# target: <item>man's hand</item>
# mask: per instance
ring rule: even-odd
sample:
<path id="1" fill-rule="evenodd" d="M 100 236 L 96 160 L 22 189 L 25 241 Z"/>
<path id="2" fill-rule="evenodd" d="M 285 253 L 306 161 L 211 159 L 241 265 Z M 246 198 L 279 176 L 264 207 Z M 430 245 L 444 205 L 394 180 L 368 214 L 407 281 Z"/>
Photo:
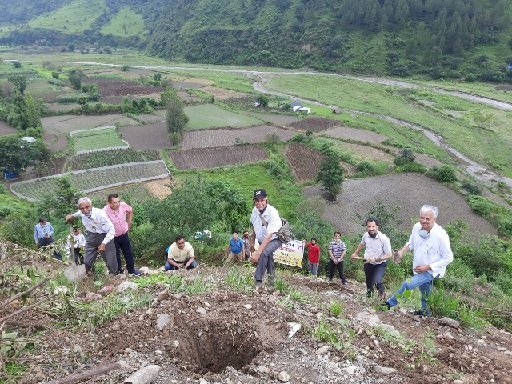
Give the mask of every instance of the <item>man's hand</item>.
<path id="1" fill-rule="evenodd" d="M 351 255 L 351 259 L 359 259 L 359 258 L 357 253 L 354 253 Z"/>
<path id="2" fill-rule="evenodd" d="M 417 266 L 414 268 L 414 272 L 418 273 L 422 273 L 431 270 L 431 269 L 430 265 L 420 265 L 422 266 Z"/>
<path id="3" fill-rule="evenodd" d="M 68 214 L 67 216 L 66 214 L 65 220 L 66 222 L 70 222 L 74 221 L 74 216 L 72 214 Z"/>
<path id="4" fill-rule="evenodd" d="M 98 251 L 100 252 L 104 252 L 106 249 L 106 244 L 102 243 L 98 246 Z"/>
<path id="5" fill-rule="evenodd" d="M 258 250 L 252 253 L 250 257 L 250 261 L 254 263 L 257 263 L 259 260 L 261 254 L 262 253 Z"/>

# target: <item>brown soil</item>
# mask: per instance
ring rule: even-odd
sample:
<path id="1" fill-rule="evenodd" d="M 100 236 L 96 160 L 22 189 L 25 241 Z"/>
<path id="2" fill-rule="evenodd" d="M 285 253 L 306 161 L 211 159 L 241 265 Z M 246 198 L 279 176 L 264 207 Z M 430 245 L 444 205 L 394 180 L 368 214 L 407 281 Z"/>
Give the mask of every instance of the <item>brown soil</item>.
<path id="1" fill-rule="evenodd" d="M 119 124 L 120 126 L 137 125 L 138 123 L 134 120 L 121 114 L 107 114 L 103 115 L 90 115 L 86 116 L 78 115 L 66 115 L 47 117 L 41 119 L 42 121 L 43 131 L 46 133 L 67 134 L 74 130 L 87 129 L 103 126 Z"/>
<path id="2" fill-rule="evenodd" d="M 295 135 L 294 131 L 271 126 L 254 126 L 240 129 L 219 129 L 203 130 L 187 131 L 184 136 L 182 144 L 182 149 L 207 148 L 211 147 L 232 146 L 237 144 L 254 143 L 261 143 L 266 141 L 274 135 L 276 135 L 280 141 L 286 141 L 290 139 Z"/>
<path id="3" fill-rule="evenodd" d="M 286 148 L 285 154 L 291 166 L 296 179 L 300 182 L 302 182 L 315 179 L 318 173 L 323 157 L 320 151 L 310 148 L 303 144 L 299 143 L 292 143 Z"/>
<path id="4" fill-rule="evenodd" d="M 212 86 L 207 86 L 202 88 L 201 89 L 201 90 L 212 95 L 216 98 L 214 99 L 223 100 L 235 98 L 242 98 L 247 96 L 247 94 L 230 90 L 216 87 Z"/>
<path id="5" fill-rule="evenodd" d="M 143 125 L 139 125 L 120 128 L 121 137 L 128 142 L 130 146 L 138 150 L 171 148 L 171 144 L 168 135 L 167 128 L 165 122 L 154 123 L 156 124 Z"/>
<path id="6" fill-rule="evenodd" d="M 378 144 L 383 142 L 388 139 L 385 136 L 371 131 L 353 128 L 347 127 L 337 127 L 326 130 L 323 134 L 330 137 L 348 140 L 352 140 L 361 142 L 366 143 Z"/>
<path id="7" fill-rule="evenodd" d="M 407 231 L 411 229 L 412 225 L 417 219 L 421 206 L 425 204 L 433 204 L 439 208 L 439 215 L 438 222 L 442 225 L 461 219 L 469 225 L 468 233 L 474 236 L 485 234 L 495 234 L 496 230 L 485 220 L 473 212 L 466 203 L 465 198 L 447 187 L 423 175 L 411 173 L 413 174 L 399 174 L 379 176 L 362 179 L 345 180 L 342 185 L 342 191 L 338 197 L 337 203 L 328 203 L 328 210 L 324 207 L 322 216 L 342 232 L 346 234 L 357 234 L 361 233 L 361 227 L 357 222 L 357 214 L 364 217 L 372 206 L 379 202 L 392 207 L 400 206 L 400 218 L 403 223 L 400 229 Z M 323 193 L 317 185 L 305 189 L 305 197 L 312 197 L 323 196 Z"/>
<path id="8" fill-rule="evenodd" d="M 148 182 L 144 183 L 145 187 L 152 196 L 162 199 L 166 197 L 171 194 L 171 186 L 172 182 L 170 178 L 165 179 L 161 179 Z"/>
<path id="9" fill-rule="evenodd" d="M 377 161 L 381 161 L 389 163 L 393 162 L 394 157 L 388 153 L 379 149 L 369 146 L 343 142 L 341 145 L 342 147 L 347 149 L 355 154 L 359 158 L 363 160 L 367 160 L 369 159 Z"/>
<path id="10" fill-rule="evenodd" d="M 110 96 L 142 95 L 158 93 L 162 92 L 164 88 L 144 85 L 137 82 L 107 78 L 95 78 L 91 77 L 83 79 L 83 82 L 89 84 L 96 84 L 100 91 L 101 97 Z"/>
<path id="11" fill-rule="evenodd" d="M 17 131 L 17 130 L 6 123 L 7 122 L 0 121 L 0 136 L 2 136 L 16 133 Z"/>
<path id="12" fill-rule="evenodd" d="M 248 163 L 252 163 L 262 161 L 267 158 L 267 153 L 263 148 L 252 146 L 245 146 L 222 147 L 218 148 L 195 149 L 180 151 L 171 151 L 169 155 L 176 167 L 180 169 L 206 169 L 231 165 L 240 165 Z"/>
<path id="13" fill-rule="evenodd" d="M 340 125 L 340 121 L 317 117 L 309 117 L 298 121 L 291 124 L 289 126 L 297 129 L 315 132 L 320 132 L 333 127 Z"/>

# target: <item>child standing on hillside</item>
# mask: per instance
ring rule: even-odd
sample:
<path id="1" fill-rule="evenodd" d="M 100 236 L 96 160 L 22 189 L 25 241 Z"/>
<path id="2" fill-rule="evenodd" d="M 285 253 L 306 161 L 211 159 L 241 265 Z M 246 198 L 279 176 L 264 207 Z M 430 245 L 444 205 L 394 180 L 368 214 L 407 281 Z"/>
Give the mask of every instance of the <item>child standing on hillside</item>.
<path id="1" fill-rule="evenodd" d="M 305 244 L 305 248 L 308 252 L 308 270 L 313 276 L 317 277 L 320 257 L 320 253 L 321 251 L 316 238 L 311 238 L 311 241 Z"/>

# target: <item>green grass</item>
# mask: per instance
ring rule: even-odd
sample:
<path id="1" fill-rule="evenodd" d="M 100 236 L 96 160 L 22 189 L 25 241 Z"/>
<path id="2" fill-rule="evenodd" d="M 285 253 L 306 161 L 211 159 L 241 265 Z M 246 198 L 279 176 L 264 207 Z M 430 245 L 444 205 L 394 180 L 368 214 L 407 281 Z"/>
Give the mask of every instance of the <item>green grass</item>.
<path id="1" fill-rule="evenodd" d="M 92 130 L 76 133 L 73 135 L 74 149 L 75 153 L 78 152 L 88 150 L 93 150 L 112 147 L 127 146 L 122 140 L 115 128 L 105 128 L 107 129 L 96 130 Z"/>
<path id="2" fill-rule="evenodd" d="M 253 80 L 242 74 L 234 72 L 224 72 L 203 70 L 198 66 L 198 70 L 172 70 L 172 73 L 184 78 L 198 78 L 207 79 L 213 81 L 213 85 L 218 87 L 240 92 L 251 93 L 253 92 Z"/>
<path id="3" fill-rule="evenodd" d="M 434 132 L 441 134 L 450 145 L 474 160 L 502 172 L 506 176 L 512 176 L 512 165 L 509 153 L 512 146 L 512 137 L 509 131 L 510 120 L 507 113 L 450 96 L 431 94 L 430 97 L 443 108 L 447 106 L 452 110 L 456 108 L 463 111 L 463 118 L 451 118 L 441 111 L 432 109 L 418 104 L 414 97 L 415 91 L 368 83 L 331 76 L 319 75 L 317 76 L 288 76 L 274 77 L 268 87 L 280 91 L 311 99 L 317 100 L 330 105 L 337 105 L 348 109 L 395 117 L 426 127 Z M 482 129 L 466 116 L 476 112 L 492 114 L 493 123 L 491 129 Z"/>
<path id="4" fill-rule="evenodd" d="M 190 130 L 205 129 L 220 127 L 242 127 L 260 124 L 262 124 L 262 121 L 252 117 L 228 111 L 213 104 L 206 104 L 202 105 L 185 107 L 185 112 L 190 119 L 186 128 Z"/>
<path id="5" fill-rule="evenodd" d="M 62 7 L 55 11 L 48 14 L 44 14 L 29 22 L 29 26 L 33 28 L 38 28 L 55 30 L 69 34 L 79 33 L 91 28 L 94 21 L 105 11 L 106 7 L 104 0 L 76 0 L 71 3 Z"/>
<path id="6" fill-rule="evenodd" d="M 141 36 L 145 32 L 145 28 L 144 21 L 141 15 L 136 13 L 128 7 L 124 7 L 111 19 L 109 24 L 103 26 L 100 32 L 104 35 L 108 35 L 109 34 L 115 36 L 122 37 Z"/>

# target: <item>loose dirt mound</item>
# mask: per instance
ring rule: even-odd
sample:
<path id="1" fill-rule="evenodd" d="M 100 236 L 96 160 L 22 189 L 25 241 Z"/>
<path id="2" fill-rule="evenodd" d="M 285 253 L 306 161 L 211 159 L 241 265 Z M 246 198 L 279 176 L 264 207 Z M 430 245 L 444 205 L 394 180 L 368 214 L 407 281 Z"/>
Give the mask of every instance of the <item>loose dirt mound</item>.
<path id="1" fill-rule="evenodd" d="M 461 219 L 469 225 L 469 232 L 473 236 L 485 234 L 495 234 L 496 230 L 485 220 L 471 211 L 463 197 L 445 186 L 423 175 L 417 174 L 397 174 L 369 178 L 343 181 L 342 191 L 338 197 L 338 202 L 334 204 L 328 204 L 328 209 L 324 209 L 322 216 L 342 232 L 348 234 L 358 234 L 362 231 L 361 223 L 358 222 L 356 214 L 364 216 L 373 205 L 380 201 L 389 206 L 400 206 L 400 218 L 403 222 L 401 229 L 407 231 L 411 229 L 413 223 L 417 220 L 421 206 L 425 204 L 431 204 L 439 207 L 439 217 L 438 221 L 441 225 Z M 322 192 L 318 186 L 307 187 L 304 194 L 308 197 L 322 196 Z"/>
<path id="2" fill-rule="evenodd" d="M 232 147 L 211 148 L 203 149 L 196 149 L 181 151 L 171 151 L 169 155 L 178 169 L 207 169 L 222 166 L 247 164 L 265 160 L 267 157 L 266 151 L 260 147 L 250 146 L 234 146 Z"/>
<path id="3" fill-rule="evenodd" d="M 337 126 L 341 124 L 341 122 L 337 120 L 326 119 L 326 118 L 313 117 L 311 118 L 306 118 L 297 122 L 291 123 L 290 126 L 296 129 L 304 130 L 308 130 L 314 132 L 320 132 L 333 127 Z"/>
<path id="4" fill-rule="evenodd" d="M 275 136 L 282 141 L 286 141 L 292 138 L 296 134 L 291 130 L 270 126 L 253 126 L 248 128 L 236 129 L 218 129 L 204 130 L 186 131 L 182 144 L 182 149 L 207 148 L 211 147 L 232 146 L 237 144 L 254 143 L 261 143 L 271 139 Z"/>
<path id="5" fill-rule="evenodd" d="M 169 138 L 167 128 L 165 122 L 159 122 L 159 123 L 144 125 L 139 125 L 120 128 L 121 137 L 128 142 L 130 146 L 138 150 L 171 148 L 171 144 Z"/>
<path id="6" fill-rule="evenodd" d="M 338 127 L 329 129 L 323 132 L 324 135 L 335 138 L 365 142 L 377 144 L 384 142 L 387 138 L 384 136 L 377 133 L 366 130 L 359 129 L 347 127 Z"/>
<path id="7" fill-rule="evenodd" d="M 291 166 L 296 179 L 301 182 L 315 179 L 318 173 L 323 156 L 320 151 L 310 148 L 303 144 L 299 143 L 292 143 L 286 148 L 285 154 Z"/>

